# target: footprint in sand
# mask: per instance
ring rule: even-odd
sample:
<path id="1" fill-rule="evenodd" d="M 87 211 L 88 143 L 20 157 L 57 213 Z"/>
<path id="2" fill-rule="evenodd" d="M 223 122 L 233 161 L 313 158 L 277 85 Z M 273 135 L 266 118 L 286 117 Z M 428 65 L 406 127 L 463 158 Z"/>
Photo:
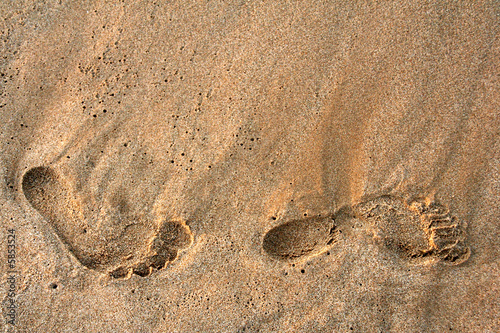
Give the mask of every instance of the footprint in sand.
<path id="1" fill-rule="evenodd" d="M 275 227 L 266 233 L 263 240 L 263 248 L 266 253 L 277 259 L 287 261 L 293 261 L 302 259 L 322 252 L 335 242 L 338 234 L 337 227 L 333 216 L 324 217 L 317 216 L 289 221 Z"/>
<path id="2" fill-rule="evenodd" d="M 34 167 L 26 172 L 22 180 L 22 187 L 24 195 L 33 208 L 37 210 L 53 228 L 56 234 L 82 265 L 88 268 L 109 274 L 115 278 L 129 278 L 133 273 L 144 277 L 151 274 L 155 270 L 160 270 L 176 259 L 178 252 L 189 247 L 193 241 L 193 236 L 189 228 L 184 222 L 174 221 L 163 221 L 156 223 L 151 229 L 151 223 L 138 216 L 127 214 L 126 203 L 119 199 L 116 209 L 122 213 L 112 225 L 116 228 L 101 230 L 102 226 L 97 223 L 92 224 L 84 218 L 82 211 L 82 205 L 76 196 L 71 195 L 70 187 L 51 167 Z"/>
<path id="3" fill-rule="evenodd" d="M 393 196 L 382 196 L 353 206 L 353 212 L 355 216 L 367 222 L 373 229 L 385 246 L 397 252 L 402 256 L 416 262 L 424 262 L 430 260 L 438 260 L 455 265 L 465 262 L 470 257 L 470 250 L 465 243 L 465 236 L 466 223 L 453 216 L 444 205 L 423 198 L 407 202 L 401 198 Z"/>
<path id="4" fill-rule="evenodd" d="M 282 260 L 306 259 L 312 255 L 323 252 L 336 241 L 337 234 L 347 221 L 355 219 L 359 220 L 375 234 L 376 238 L 386 247 L 413 263 L 423 263 L 431 261 L 441 261 L 455 265 L 465 262 L 470 257 L 470 251 L 464 242 L 466 223 L 460 221 L 448 211 L 446 207 L 440 204 L 423 199 L 414 200 L 407 203 L 401 198 L 393 196 L 383 196 L 357 204 L 351 207 L 344 207 L 335 214 L 329 217 L 315 217 L 293 220 L 274 227 L 265 234 L 263 241 L 263 250 L 272 257 Z"/>

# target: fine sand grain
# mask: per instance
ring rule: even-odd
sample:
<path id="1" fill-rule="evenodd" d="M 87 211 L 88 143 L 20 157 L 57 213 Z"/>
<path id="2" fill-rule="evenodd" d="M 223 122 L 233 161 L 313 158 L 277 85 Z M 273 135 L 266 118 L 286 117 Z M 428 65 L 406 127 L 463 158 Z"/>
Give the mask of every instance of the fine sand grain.
<path id="1" fill-rule="evenodd" d="M 10 1 L 0 1 L 0 205 L 2 332 L 494 332 L 500 330 L 500 220 L 500 76 L 499 1 L 72 1 L 60 0 Z M 7 263 L 9 234 L 15 234 L 15 268 Z"/>

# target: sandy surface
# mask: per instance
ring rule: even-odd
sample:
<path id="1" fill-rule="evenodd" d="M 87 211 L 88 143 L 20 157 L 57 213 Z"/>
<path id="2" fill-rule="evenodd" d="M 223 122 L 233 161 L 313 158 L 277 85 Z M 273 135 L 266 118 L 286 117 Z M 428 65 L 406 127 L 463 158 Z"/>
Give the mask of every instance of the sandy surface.
<path id="1" fill-rule="evenodd" d="M 0 206 L 2 258 L 0 293 L 2 301 L 2 332 L 495 332 L 499 329 L 500 154 L 499 79 L 500 70 L 499 1 L 418 1 L 396 2 L 356 1 L 0 1 Z M 15 234 L 15 269 L 7 264 L 8 234 Z M 13 301 L 16 305 L 14 326 L 8 308 Z"/>

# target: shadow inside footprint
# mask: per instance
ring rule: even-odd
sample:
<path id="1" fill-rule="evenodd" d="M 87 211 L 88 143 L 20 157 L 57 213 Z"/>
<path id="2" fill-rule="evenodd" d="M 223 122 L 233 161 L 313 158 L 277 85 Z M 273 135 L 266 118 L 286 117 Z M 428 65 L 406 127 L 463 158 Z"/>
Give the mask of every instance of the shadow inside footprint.
<path id="1" fill-rule="evenodd" d="M 26 172 L 22 181 L 22 189 L 25 196 L 28 201 L 44 218 L 48 220 L 62 241 L 68 245 L 72 251 L 75 251 L 70 244 L 69 239 L 73 238 L 80 232 L 78 226 L 73 223 L 66 223 L 65 218 L 67 207 L 69 202 L 66 190 L 59 180 L 58 176 L 52 168 L 46 167 L 35 167 Z"/>
<path id="2" fill-rule="evenodd" d="M 58 199 L 63 195 L 61 186 L 59 184 L 57 175 L 51 168 L 45 167 L 37 167 L 31 169 L 27 172 L 25 174 L 22 181 L 22 186 L 23 192 L 26 198 L 35 209 L 54 219 L 54 212 L 52 208 L 52 204 L 57 203 Z"/>
<path id="3" fill-rule="evenodd" d="M 33 208 L 43 216 L 53 228 L 58 236 L 80 263 L 90 269 L 108 273 L 115 278 L 129 278 L 133 273 L 143 277 L 150 275 L 153 270 L 159 270 L 163 268 L 170 262 L 176 259 L 179 251 L 187 248 L 192 244 L 193 236 L 189 228 L 185 223 L 177 221 L 162 221 L 158 226 L 143 220 L 140 216 L 123 214 L 116 216 L 106 216 L 114 221 L 104 228 L 100 223 L 88 224 L 84 217 L 82 204 L 72 195 L 68 185 L 64 182 L 52 168 L 42 166 L 33 168 L 26 172 L 22 180 L 22 187 L 24 195 Z"/>
<path id="4" fill-rule="evenodd" d="M 267 232 L 264 237 L 262 246 L 265 252 L 271 256 L 280 260 L 296 260 L 310 255 L 317 254 L 325 250 L 327 246 L 332 244 L 335 240 L 337 235 L 335 223 L 333 217 L 311 217 L 308 218 L 293 220 L 277 226 Z"/>

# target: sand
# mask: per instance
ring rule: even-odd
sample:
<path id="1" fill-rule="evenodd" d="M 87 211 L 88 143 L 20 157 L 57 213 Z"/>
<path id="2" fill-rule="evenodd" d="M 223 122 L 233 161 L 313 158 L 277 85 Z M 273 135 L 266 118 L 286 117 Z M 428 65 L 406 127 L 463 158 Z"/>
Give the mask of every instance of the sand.
<path id="1" fill-rule="evenodd" d="M 82 1 L 1 1 L 0 6 L 0 150 L 0 207 L 2 259 L 0 293 L 2 301 L 1 332 L 493 332 L 499 329 L 500 156 L 499 77 L 500 72 L 499 5 L 498 1 Z"/>

